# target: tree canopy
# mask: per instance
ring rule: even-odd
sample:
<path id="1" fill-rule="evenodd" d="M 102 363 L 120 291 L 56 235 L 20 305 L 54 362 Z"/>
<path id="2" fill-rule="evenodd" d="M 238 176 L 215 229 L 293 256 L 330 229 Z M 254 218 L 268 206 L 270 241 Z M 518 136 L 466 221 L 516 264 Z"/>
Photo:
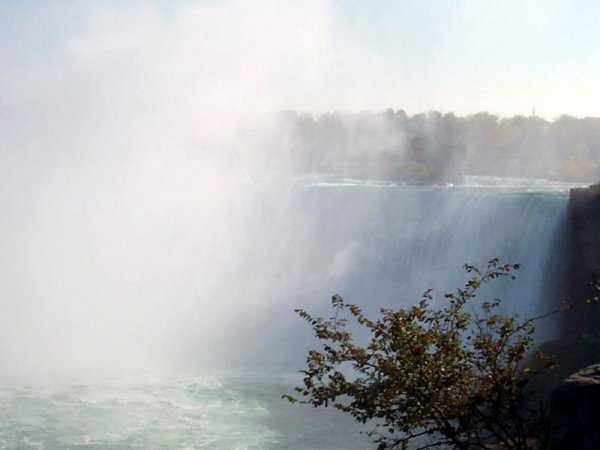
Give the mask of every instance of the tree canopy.
<path id="1" fill-rule="evenodd" d="M 552 362 L 540 353 L 524 362 L 532 349 L 536 318 L 521 318 L 517 315 L 503 315 L 499 313 L 500 299 L 478 299 L 482 286 L 500 278 L 514 278 L 513 272 L 520 267 L 515 264 L 501 264 L 498 259 L 491 259 L 484 271 L 470 265 L 464 266 L 470 277 L 465 286 L 446 294 L 441 307 L 435 307 L 432 291 L 427 291 L 416 305 L 405 309 L 381 309 L 381 316 L 376 319 L 367 318 L 357 305 L 347 303 L 337 294 L 331 299 L 335 317 L 327 319 L 313 316 L 301 308 L 295 311 L 310 325 L 321 344 L 319 349 L 309 351 L 302 386 L 296 388 L 296 394 L 283 396 L 289 401 L 309 404 L 316 407 L 332 406 L 371 426 L 369 433 L 380 449 L 430 448 L 483 449 L 493 445 L 508 449 L 528 449 L 542 438 L 543 405 L 533 403 L 528 394 L 533 377 L 552 366 Z M 357 337 L 357 330 L 367 330 L 368 339 L 362 340 Z"/>

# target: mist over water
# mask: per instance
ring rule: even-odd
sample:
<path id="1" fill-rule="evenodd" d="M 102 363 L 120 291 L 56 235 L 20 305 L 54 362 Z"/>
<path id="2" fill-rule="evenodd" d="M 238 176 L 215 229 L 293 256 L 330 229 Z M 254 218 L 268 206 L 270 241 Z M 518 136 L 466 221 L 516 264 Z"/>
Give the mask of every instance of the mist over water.
<path id="1" fill-rule="evenodd" d="M 282 75 L 295 72 L 282 61 L 301 64 L 314 52 L 324 8 L 314 3 L 295 7 L 266 2 L 256 10 L 243 2 L 205 2 L 174 7 L 167 12 L 144 4 L 60 4 L 61 14 L 44 5 L 25 13 L 25 24 L 35 27 L 41 17 L 48 18 L 48 51 L 38 54 L 25 45 L 4 74 L 0 113 L 2 118 L 2 163 L 0 167 L 0 198 L 5 207 L 0 226 L 2 293 L 0 329 L 2 372 L 34 375 L 88 373 L 117 370 L 169 371 L 189 336 L 206 338 L 203 346 L 211 350 L 210 331 L 222 329 L 227 316 L 253 308 L 242 301 L 243 284 L 229 278 L 243 245 L 243 219 L 235 212 L 248 180 L 264 169 L 265 158 L 259 143 L 270 122 L 265 113 L 280 104 L 288 86 L 281 86 Z M 297 29 L 310 16 L 314 27 L 279 40 L 283 30 Z M 206 353 L 198 343 L 196 356 Z"/>

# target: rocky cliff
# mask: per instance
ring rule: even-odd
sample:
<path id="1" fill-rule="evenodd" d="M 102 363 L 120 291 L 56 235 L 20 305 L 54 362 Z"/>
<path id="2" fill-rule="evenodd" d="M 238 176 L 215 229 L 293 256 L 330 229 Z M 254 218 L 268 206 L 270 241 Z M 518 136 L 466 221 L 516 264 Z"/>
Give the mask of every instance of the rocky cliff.
<path id="1" fill-rule="evenodd" d="M 567 250 L 563 284 L 560 295 L 574 304 L 580 304 L 560 315 L 561 327 L 559 339 L 544 344 L 541 349 L 554 357 L 559 366 L 540 381 L 543 392 L 556 386 L 552 393 L 550 446 L 551 450 L 590 450 L 600 448 L 600 433 L 597 428 L 600 421 L 600 363 L 600 321 L 600 308 L 598 304 L 585 305 L 586 299 L 598 294 L 589 285 L 599 279 L 600 257 L 600 183 L 587 188 L 571 189 L 567 213 L 567 234 L 566 238 Z"/>
<path id="2" fill-rule="evenodd" d="M 600 362 L 600 305 L 586 305 L 586 299 L 595 294 L 590 285 L 597 277 L 600 264 L 600 184 L 584 188 L 571 190 L 566 217 L 567 223 L 564 249 L 557 253 L 555 264 L 562 273 L 561 286 L 555 294 L 550 294 L 549 302 L 556 302 L 555 307 L 559 307 L 558 301 L 567 300 L 576 306 L 557 315 L 559 330 L 554 340 L 545 342 L 539 348 L 546 354 L 551 356 L 557 364 L 556 368 L 538 379 L 536 387 L 540 390 L 542 398 L 546 396 L 568 376 L 587 366 Z"/>
<path id="3" fill-rule="evenodd" d="M 567 266 L 564 282 L 566 297 L 575 303 L 582 302 L 594 293 L 589 284 L 598 280 L 600 264 L 600 184 L 596 184 L 586 188 L 571 189 L 567 214 Z M 600 330 L 598 326 L 600 318 L 598 307 L 578 307 L 564 315 L 563 326 L 563 333 L 567 338 L 576 335 L 598 335 Z"/>
<path id="4" fill-rule="evenodd" d="M 587 188 L 571 189 L 568 207 L 569 235 L 569 265 L 571 269 L 568 274 L 568 279 L 571 295 L 576 299 L 580 299 L 589 294 L 589 282 L 597 278 L 597 270 L 600 266 L 600 183 Z"/>

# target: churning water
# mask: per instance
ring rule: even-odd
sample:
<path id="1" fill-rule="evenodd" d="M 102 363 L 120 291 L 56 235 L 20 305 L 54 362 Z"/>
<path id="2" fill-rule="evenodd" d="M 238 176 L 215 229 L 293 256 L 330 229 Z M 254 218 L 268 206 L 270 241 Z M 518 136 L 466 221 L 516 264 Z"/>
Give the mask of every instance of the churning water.
<path id="1" fill-rule="evenodd" d="M 418 299 L 423 291 L 432 286 L 439 294 L 457 287 L 466 279 L 460 267 L 465 262 L 482 265 L 492 256 L 524 265 L 516 282 L 500 284 L 494 294 L 507 298 L 506 308 L 527 315 L 543 309 L 544 299 L 550 296 L 560 269 L 565 208 L 569 184 L 470 177 L 465 186 L 415 187 L 323 177 L 252 183 L 238 201 L 234 216 L 241 231 L 227 243 L 227 267 L 219 281 L 242 293 L 245 302 L 217 317 L 216 323 L 196 334 L 182 331 L 181 347 L 172 351 L 191 362 L 186 369 L 203 377 L 154 378 L 117 376 L 112 380 L 41 381 L 5 383 L 0 391 L 0 449 L 371 449 L 368 438 L 358 434 L 360 427 L 334 411 L 287 404 L 280 395 L 290 393 L 308 348 L 314 343 L 308 329 L 291 311 L 298 306 L 320 314 L 328 314 L 328 298 L 338 292 L 374 315 L 380 306 L 403 307 Z M 208 368 L 227 358 L 230 376 L 204 378 Z M 186 326 L 193 328 L 208 300 L 202 300 L 190 312 Z M 209 350 L 211 358 L 199 358 Z"/>
<path id="2" fill-rule="evenodd" d="M 276 380 L 266 381 L 228 379 L 217 382 L 189 378 L 168 381 L 162 380 L 129 381 L 79 384 L 52 384 L 41 387 L 21 386 L 3 389 L 0 398 L 0 448 L 9 449 L 166 449 L 257 449 L 368 449 L 368 440 L 358 434 L 358 427 L 348 419 L 327 411 L 304 410 L 291 407 L 279 399 L 288 386 Z"/>
<path id="3" fill-rule="evenodd" d="M 288 387 L 275 379 L 270 382 L 228 379 L 217 382 L 189 378 L 167 381 L 152 380 L 125 382 L 47 385 L 43 387 L 22 386 L 3 389 L 0 399 L 0 448 L 13 449 L 242 449 L 369 449 L 367 439 L 358 435 L 358 427 L 349 420 L 330 411 L 308 411 L 290 407 L 279 398 Z"/>

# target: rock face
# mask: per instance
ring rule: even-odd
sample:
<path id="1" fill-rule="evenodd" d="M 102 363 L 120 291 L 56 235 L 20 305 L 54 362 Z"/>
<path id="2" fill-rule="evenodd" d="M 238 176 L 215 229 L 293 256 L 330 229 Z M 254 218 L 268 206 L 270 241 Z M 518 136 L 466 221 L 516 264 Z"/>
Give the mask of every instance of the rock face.
<path id="1" fill-rule="evenodd" d="M 593 294 L 597 294 L 590 287 L 590 283 L 599 279 L 597 270 L 600 266 L 600 183 L 586 188 L 571 189 L 566 216 L 566 252 L 562 276 L 562 284 L 558 290 L 558 295 L 549 301 L 568 300 L 576 305 L 582 303 Z M 556 340 L 543 344 L 545 353 L 553 356 L 559 367 L 548 375 L 545 384 L 546 391 L 553 389 L 566 376 L 585 367 L 600 362 L 600 304 L 586 305 L 582 304 L 558 315 L 559 333 Z"/>
<path id="2" fill-rule="evenodd" d="M 563 380 L 551 393 L 551 450 L 600 450 L 600 363 L 600 336 L 598 324 L 600 320 L 600 308 L 597 304 L 577 307 L 561 314 L 561 337 L 547 353 L 554 354 L 559 365 L 558 376 L 564 376 L 565 371 L 577 371 Z M 590 283 L 599 279 L 600 257 L 600 183 L 587 188 L 571 189 L 567 213 L 567 262 L 563 288 L 564 296 L 574 303 L 585 301 L 593 292 L 590 287 Z M 557 379 L 550 379 L 547 386 L 556 385 Z"/>
<path id="3" fill-rule="evenodd" d="M 579 302 L 590 296 L 591 292 L 589 283 L 598 279 L 597 269 L 600 268 L 600 183 L 587 188 L 571 189 L 567 213 L 568 232 L 567 239 L 567 270 L 565 276 L 565 289 L 566 295 L 572 302 Z M 598 334 L 597 324 L 600 317 L 598 308 L 576 308 L 576 310 L 563 315 L 563 336 L 573 336 L 573 334 Z"/>
<path id="4" fill-rule="evenodd" d="M 576 288 L 572 295 L 585 295 L 585 288 L 594 275 L 594 270 L 600 267 L 600 183 L 587 188 L 571 189 L 568 207 L 569 245 L 569 254 L 570 264 L 575 266 L 571 272 L 572 280 L 572 287 Z M 579 283 L 576 281 L 584 281 Z"/>
<path id="5" fill-rule="evenodd" d="M 600 450 L 600 363 L 583 369 L 565 379 L 554 391 L 551 398 L 551 418 L 552 422 L 551 445 L 551 450 Z"/>

